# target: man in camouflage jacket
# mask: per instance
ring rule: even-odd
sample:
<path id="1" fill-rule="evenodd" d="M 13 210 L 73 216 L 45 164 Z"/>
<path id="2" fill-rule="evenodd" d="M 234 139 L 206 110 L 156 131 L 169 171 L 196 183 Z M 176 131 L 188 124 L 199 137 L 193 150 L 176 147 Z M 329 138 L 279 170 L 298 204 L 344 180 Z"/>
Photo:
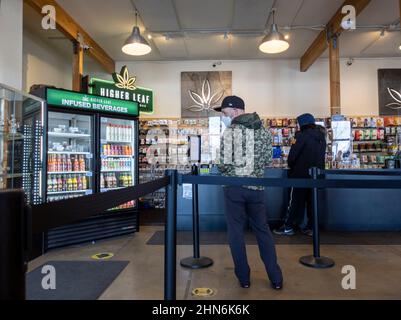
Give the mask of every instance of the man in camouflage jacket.
<path id="1" fill-rule="evenodd" d="M 274 241 L 267 222 L 267 215 L 265 205 L 265 195 L 263 187 L 255 186 L 224 186 L 225 212 L 230 247 L 235 267 L 235 273 L 242 288 L 250 288 L 250 269 L 247 259 L 244 235 L 244 231 L 248 220 L 257 238 L 260 254 L 263 261 L 272 286 L 275 290 L 280 290 L 284 284 L 281 270 L 278 264 Z M 214 110 L 223 113 L 222 121 L 227 127 L 221 139 L 221 146 L 219 170 L 223 176 L 248 177 L 263 178 L 266 166 L 270 165 L 272 160 L 272 137 L 270 132 L 264 128 L 262 122 L 256 113 L 250 114 L 245 114 L 245 103 L 241 98 L 233 96 L 225 98 L 221 107 Z"/>

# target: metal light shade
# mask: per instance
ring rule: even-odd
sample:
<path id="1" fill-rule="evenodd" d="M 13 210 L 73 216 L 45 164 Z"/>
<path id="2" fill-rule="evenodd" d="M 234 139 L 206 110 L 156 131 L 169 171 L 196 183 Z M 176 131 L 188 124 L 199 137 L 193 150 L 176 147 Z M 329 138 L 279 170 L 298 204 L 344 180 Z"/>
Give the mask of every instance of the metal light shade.
<path id="1" fill-rule="evenodd" d="M 122 50 L 125 54 L 137 56 L 145 55 L 151 52 L 152 49 L 144 37 L 141 36 L 139 28 L 136 25 L 133 29 L 132 33 L 127 39 L 124 44 L 122 48 Z"/>
<path id="2" fill-rule="evenodd" d="M 285 39 L 283 35 L 278 31 L 278 29 L 277 25 L 273 23 L 271 27 L 271 29 L 270 33 L 266 36 L 264 38 L 261 43 L 259 47 L 259 50 L 265 53 L 271 54 L 275 54 L 280 53 L 285 51 L 289 49 L 289 44 Z"/>

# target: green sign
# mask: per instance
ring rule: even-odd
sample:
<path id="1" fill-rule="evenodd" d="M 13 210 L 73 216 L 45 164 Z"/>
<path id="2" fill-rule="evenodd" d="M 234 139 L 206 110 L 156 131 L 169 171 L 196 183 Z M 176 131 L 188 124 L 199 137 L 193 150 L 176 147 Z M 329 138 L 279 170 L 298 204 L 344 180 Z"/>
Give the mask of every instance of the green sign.
<path id="1" fill-rule="evenodd" d="M 124 100 L 138 102 L 140 113 L 152 114 L 154 110 L 153 103 L 153 90 L 135 86 L 136 77 L 130 77 L 126 66 L 123 66 L 120 73 L 114 73 L 113 76 L 114 81 L 110 81 L 92 78 L 89 85 L 89 93 L 105 97 Z"/>
<path id="2" fill-rule="evenodd" d="M 52 89 L 48 88 L 47 91 L 47 103 L 53 106 L 77 109 L 82 110 L 87 110 L 105 113 L 109 113 L 123 115 L 138 116 L 138 103 L 131 101 L 127 101 L 108 98 L 68 91 Z"/>

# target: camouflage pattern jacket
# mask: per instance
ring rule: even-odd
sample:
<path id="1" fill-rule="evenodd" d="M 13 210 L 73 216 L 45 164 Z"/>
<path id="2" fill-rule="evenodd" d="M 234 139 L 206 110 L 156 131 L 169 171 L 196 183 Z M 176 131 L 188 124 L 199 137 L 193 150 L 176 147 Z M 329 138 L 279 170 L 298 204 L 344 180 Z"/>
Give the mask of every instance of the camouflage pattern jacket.
<path id="1" fill-rule="evenodd" d="M 244 114 L 234 119 L 232 123 L 225 131 L 221 139 L 220 148 L 220 159 L 218 167 L 223 176 L 248 177 L 263 178 L 267 166 L 271 165 L 272 159 L 272 137 L 271 132 L 264 128 L 260 117 L 255 113 L 251 114 Z M 243 186 L 252 190 L 264 190 L 264 187 L 252 186 Z"/>

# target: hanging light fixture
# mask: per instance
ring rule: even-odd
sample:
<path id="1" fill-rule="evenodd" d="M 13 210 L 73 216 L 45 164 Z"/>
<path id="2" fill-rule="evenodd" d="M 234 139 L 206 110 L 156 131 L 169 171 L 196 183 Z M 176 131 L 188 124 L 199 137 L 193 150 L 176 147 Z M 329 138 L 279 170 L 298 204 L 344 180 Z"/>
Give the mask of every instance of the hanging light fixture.
<path id="1" fill-rule="evenodd" d="M 290 46 L 283 35 L 279 32 L 277 24 L 275 22 L 275 9 L 272 10 L 273 18 L 273 22 L 271 26 L 270 31 L 268 35 L 264 37 L 259 47 L 259 50 L 265 53 L 271 54 L 275 54 L 283 52 L 287 50 L 288 50 L 289 46 Z"/>
<path id="2" fill-rule="evenodd" d="M 131 34 L 127 39 L 124 44 L 122 48 L 122 50 L 125 54 L 130 55 L 138 56 L 145 55 L 151 52 L 151 48 L 149 44 L 143 36 L 141 36 L 137 21 L 138 15 L 137 9 L 135 12 L 135 16 L 136 20 L 135 25 Z"/>

